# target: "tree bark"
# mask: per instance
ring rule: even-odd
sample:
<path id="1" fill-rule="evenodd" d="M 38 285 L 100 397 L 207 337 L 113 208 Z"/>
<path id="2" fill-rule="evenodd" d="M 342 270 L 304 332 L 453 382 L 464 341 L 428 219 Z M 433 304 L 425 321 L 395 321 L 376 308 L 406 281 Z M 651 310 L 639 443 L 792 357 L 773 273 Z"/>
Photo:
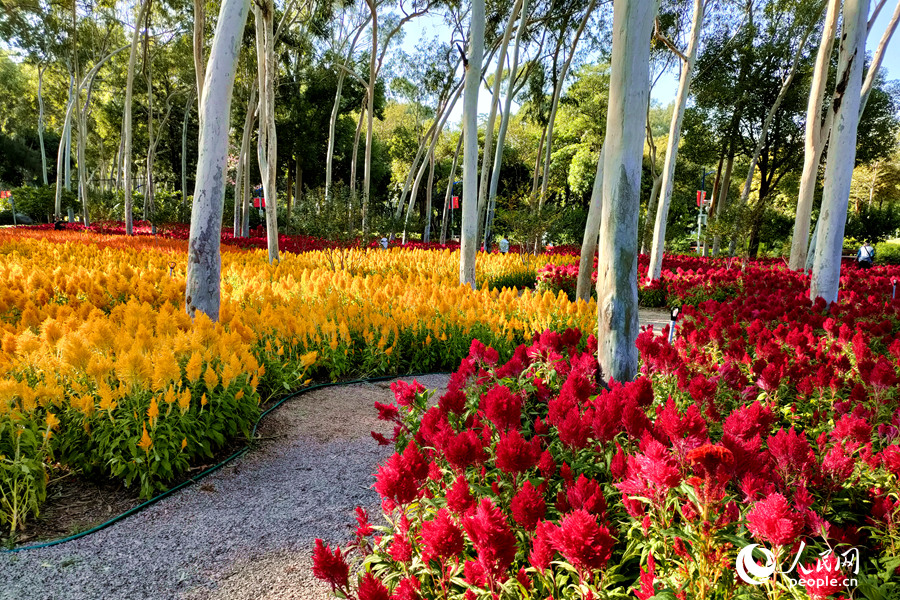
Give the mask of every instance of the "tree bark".
<path id="1" fill-rule="evenodd" d="M 186 207 L 188 194 L 187 189 L 187 135 L 190 111 L 190 106 L 193 99 L 192 94 L 188 94 L 184 114 L 182 133 L 182 141 L 181 164 L 182 172 L 181 176 L 182 186 L 182 208 Z M 237 237 L 237 221 L 235 224 L 235 237 Z M 240 168 L 240 158 L 237 166 Z"/>
<path id="2" fill-rule="evenodd" d="M 204 45 L 206 13 L 204 0 L 194 0 L 193 4 L 194 10 L 193 35 L 193 56 L 195 71 L 198 105 L 198 110 L 200 105 L 203 92 L 203 86 L 205 75 L 205 68 Z"/>
<path id="3" fill-rule="evenodd" d="M 646 111 L 649 93 L 649 40 L 657 8 L 655 0 L 614 0 L 609 102 L 604 150 L 602 215 L 600 227 L 597 289 L 598 303 L 598 360 L 605 377 L 623 382 L 633 380 L 638 368 L 638 351 L 635 343 L 638 333 L 637 260 L 637 232 L 640 203 L 640 184 Z"/>
<path id="4" fill-rule="evenodd" d="M 840 55 L 837 72 L 837 84 L 832 108 L 835 125 L 831 131 L 820 220 L 821 224 L 811 280 L 810 293 L 811 301 L 821 297 L 829 304 L 836 301 L 840 282 L 840 265 L 850 188 L 855 160 L 857 130 L 861 101 L 862 75 L 867 29 L 869 0 L 845 0 L 843 7 L 843 31 L 841 36 Z"/>
<path id="5" fill-rule="evenodd" d="M 48 180 L 47 158 L 44 141 L 44 105 L 42 92 L 43 74 L 46 69 L 45 65 L 39 65 L 38 70 L 39 79 L 37 97 L 39 107 L 38 126 L 38 132 L 41 155 L 43 183 L 45 186 L 49 185 Z"/>
<path id="6" fill-rule="evenodd" d="M 833 45 L 837 29 L 837 23 L 840 12 L 840 0 L 829 0 L 825 20 L 822 37 L 817 54 L 811 85 L 806 118 L 804 163 L 800 183 L 789 265 L 791 270 L 802 270 L 805 265 L 808 246 L 811 215 L 815 186 L 825 138 L 823 134 L 822 111 Z"/>
<path id="7" fill-rule="evenodd" d="M 124 192 L 125 196 L 124 201 L 125 223 L 126 235 L 133 235 L 133 204 L 132 189 L 133 185 L 132 172 L 132 114 L 134 73 L 141 30 L 140 25 L 144 20 L 151 0 L 142 0 L 139 12 L 135 22 L 135 28 L 132 37 L 130 56 L 127 70 L 124 113 L 123 119 L 124 125 L 124 146 L 123 150 L 124 166 L 124 177 L 125 183 Z"/>
<path id="8" fill-rule="evenodd" d="M 502 159 L 512 102 L 517 90 L 516 85 L 516 77 L 518 69 L 520 46 L 528 20 L 528 10 L 531 0 L 524 0 L 520 12 L 520 17 L 514 45 L 507 86 L 507 92 L 501 114 L 501 119 L 491 173 L 488 195 L 488 202 L 493 206 L 498 189 Z"/>
<path id="9" fill-rule="evenodd" d="M 351 158 L 350 179 L 350 212 L 352 213 L 356 205 L 357 195 L 357 171 L 359 143 L 364 120 L 366 116 L 366 106 L 368 102 L 367 95 L 363 100 L 354 139 L 353 149 Z"/>
<path id="10" fill-rule="evenodd" d="M 471 17 L 468 48 L 468 61 L 465 67 L 465 91 L 463 113 L 463 125 L 464 135 L 463 186 L 460 266 L 460 284 L 476 289 L 476 267 L 478 216 L 478 133 L 477 108 L 484 47 L 485 21 L 485 0 L 473 0 L 471 4 Z"/>
<path id="11" fill-rule="evenodd" d="M 277 68 L 274 52 L 274 0 L 262 0 L 263 4 L 253 4 L 256 28 L 256 39 L 259 91 L 259 106 L 258 161 L 264 189 L 268 259 L 271 264 L 279 259 L 277 212 L 277 141 L 274 110 L 275 72 Z"/>
<path id="12" fill-rule="evenodd" d="M 430 242 L 432 211 L 432 197 L 434 180 L 435 166 L 435 156 L 433 150 L 430 155 L 430 163 L 428 183 L 426 190 L 426 204 L 425 217 L 426 217 L 423 235 L 423 241 L 426 243 Z"/>
<path id="13" fill-rule="evenodd" d="M 368 212 L 371 183 L 371 164 L 374 118 L 374 96 L 377 74 L 378 26 L 378 17 L 374 0 L 366 0 L 371 12 L 372 20 L 371 34 L 372 38 L 372 48 L 370 62 L 370 77 L 367 89 L 366 116 L 367 124 L 365 148 L 363 193 L 361 209 L 362 215 L 362 231 L 364 240 L 368 239 L 370 231 L 370 222 Z"/>
<path id="14" fill-rule="evenodd" d="M 507 52 L 514 25 L 523 5 L 523 0 L 516 0 L 512 10 L 500 44 L 498 61 L 491 93 L 491 104 L 488 119 L 485 125 L 485 137 L 484 141 L 478 199 L 479 217 L 485 212 L 491 175 L 493 136 L 494 125 L 499 104 L 500 89 L 502 81 L 502 75 Z M 485 227 L 485 249 L 487 232 Z M 521 19 L 525 20 L 524 14 Z"/>
<path id="15" fill-rule="evenodd" d="M 603 169 L 605 157 L 605 145 L 601 150 L 596 171 L 581 250 L 578 274 L 576 284 L 576 299 L 589 302 L 591 295 L 593 267 L 593 261 L 598 245 L 602 211 L 603 177 Z"/>
<path id="16" fill-rule="evenodd" d="M 442 221 L 440 244 L 447 244 L 448 217 L 452 200 L 452 195 L 456 170 L 464 136 L 461 134 L 458 141 L 449 175 L 448 183 L 445 196 Z"/>
<path id="17" fill-rule="evenodd" d="M 660 187 L 660 198 L 657 210 L 651 253 L 647 276 L 651 280 L 659 280 L 661 273 L 668 214 L 673 190 L 677 154 L 684 114 L 690 89 L 705 12 L 705 0 L 695 0 L 693 18 L 688 44 L 685 54 L 687 60 L 683 60 L 678 89 L 675 102 L 675 110 L 671 121 L 666 154 Z"/>
<path id="18" fill-rule="evenodd" d="M 250 140 L 255 120 L 255 116 L 258 105 L 256 96 L 258 83 L 255 78 L 251 85 L 244 123 L 241 146 L 238 161 L 235 185 L 233 232 L 234 237 L 248 237 L 249 232 L 244 233 L 244 222 L 249 230 L 249 198 L 245 198 L 246 186 L 245 179 L 249 180 L 249 169 L 245 169 L 245 165 L 249 165 Z"/>
<path id="19" fill-rule="evenodd" d="M 189 239 L 186 281 L 186 312 L 193 317 L 199 310 L 215 321 L 219 318 L 221 273 L 220 234 L 227 165 L 227 156 L 230 126 L 230 108 L 240 46 L 249 8 L 249 0 L 222 0 L 204 81 L 200 112 L 200 134 L 197 172 Z"/>

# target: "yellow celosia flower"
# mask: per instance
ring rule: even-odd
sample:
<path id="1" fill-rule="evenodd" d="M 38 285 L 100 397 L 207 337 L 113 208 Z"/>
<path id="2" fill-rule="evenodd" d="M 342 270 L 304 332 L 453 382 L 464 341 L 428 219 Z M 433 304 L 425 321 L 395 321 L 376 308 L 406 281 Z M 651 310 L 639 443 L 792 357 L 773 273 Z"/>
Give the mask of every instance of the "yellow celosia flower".
<path id="1" fill-rule="evenodd" d="M 142 436 L 137 446 L 145 451 L 145 453 L 149 454 L 149 450 L 152 446 L 153 442 L 149 435 L 145 423 L 142 427 Z"/>
<path id="2" fill-rule="evenodd" d="M 151 428 L 154 427 L 159 416 L 159 409 L 157 401 L 155 397 L 151 399 L 151 401 L 147 411 L 147 416 L 149 420 Z"/>
<path id="3" fill-rule="evenodd" d="M 202 367 L 202 357 L 196 350 L 191 356 L 186 366 L 186 374 L 189 381 L 193 384 L 199 379 Z"/>
<path id="4" fill-rule="evenodd" d="M 184 389 L 180 394 L 178 400 L 178 404 L 182 415 L 186 413 L 190 408 L 191 394 L 189 389 Z"/>

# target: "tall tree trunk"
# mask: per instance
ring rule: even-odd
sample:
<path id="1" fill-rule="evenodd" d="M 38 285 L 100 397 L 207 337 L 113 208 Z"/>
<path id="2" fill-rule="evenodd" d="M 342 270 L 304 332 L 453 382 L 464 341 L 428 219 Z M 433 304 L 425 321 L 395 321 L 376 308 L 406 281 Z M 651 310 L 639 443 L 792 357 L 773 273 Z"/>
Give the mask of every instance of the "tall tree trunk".
<path id="1" fill-rule="evenodd" d="M 378 32 L 378 19 L 375 0 L 365 0 L 369 6 L 372 18 L 371 34 L 372 38 L 372 48 L 370 62 L 370 76 L 367 88 L 367 101 L 366 105 L 367 119 L 364 165 L 364 179 L 362 193 L 362 231 L 364 240 L 368 239 L 370 231 L 370 221 L 368 212 L 371 188 L 371 165 L 374 119 L 374 95 L 377 76 Z"/>
<path id="2" fill-rule="evenodd" d="M 841 36 L 840 55 L 837 71 L 837 82 L 834 101 L 831 109 L 834 113 L 834 126 L 831 131 L 820 220 L 822 225 L 816 250 L 811 281 L 810 298 L 814 300 L 821 297 L 829 304 L 836 301 L 840 280 L 840 265 L 850 188 L 855 160 L 857 131 L 861 101 L 862 75 L 867 29 L 869 0 L 845 0 L 843 8 L 843 31 Z"/>
<path id="3" fill-rule="evenodd" d="M 204 88 L 200 108 L 200 134 L 197 172 L 189 239 L 186 281 L 186 312 L 193 317 L 197 311 L 205 313 L 214 321 L 218 321 L 220 302 L 221 270 L 220 235 L 227 165 L 231 101 L 241 42 L 249 8 L 249 0 L 222 0 L 204 81 Z"/>
<path id="4" fill-rule="evenodd" d="M 432 214 L 432 197 L 434 181 L 435 165 L 435 156 L 433 150 L 430 155 L 430 165 L 428 183 L 426 190 L 425 228 L 423 234 L 423 241 L 426 243 L 430 242 Z"/>
<path id="5" fill-rule="evenodd" d="M 584 30 L 596 5 L 596 0 L 591 0 L 586 10 L 583 18 L 576 32 L 571 46 L 556 83 L 552 99 L 545 144 L 545 153 L 541 191 L 538 207 L 539 211 L 546 200 L 549 184 L 549 176 L 552 153 L 555 119 L 563 85 L 573 58 L 576 52 L 577 45 Z"/>
<path id="6" fill-rule="evenodd" d="M 182 134 L 181 168 L 182 170 L 181 177 L 182 189 L 182 208 L 186 207 L 188 193 L 187 188 L 187 135 L 190 112 L 190 108 L 193 98 L 193 94 L 188 94 L 185 107 Z M 237 237 L 237 221 L 235 227 L 235 237 Z M 240 168 L 240 159 L 237 166 Z"/>
<path id="7" fill-rule="evenodd" d="M 243 169 L 243 178 L 242 211 L 241 236 L 245 238 L 249 238 L 250 231 L 249 222 L 249 218 L 251 206 L 251 197 L 252 193 L 251 188 L 251 154 L 249 145 L 243 157 L 244 166 Z M 251 135 L 255 127 L 256 115 L 258 108 L 258 103 L 250 115 L 251 121 Z"/>
<path id="8" fill-rule="evenodd" d="M 485 0 L 472 0 L 471 17 L 468 48 L 468 62 L 465 67 L 463 122 L 464 137 L 463 186 L 460 265 L 460 284 L 476 289 L 476 267 L 478 216 L 478 133 L 477 108 L 484 47 L 485 21 Z"/>
<path id="9" fill-rule="evenodd" d="M 205 30 L 206 13 L 205 8 L 205 0 L 194 0 L 193 5 L 194 10 L 193 31 L 193 58 L 194 62 L 198 103 L 198 110 L 200 105 L 203 92 L 203 87 L 205 75 L 205 61 L 204 52 Z"/>
<path id="10" fill-rule="evenodd" d="M 135 28 L 132 36 L 130 56 L 127 70 L 124 113 L 123 119 L 124 135 L 124 146 L 123 151 L 124 163 L 123 167 L 125 183 L 124 190 L 124 206 L 126 235 L 133 235 L 133 203 L 132 190 L 133 186 L 132 171 L 132 130 L 133 126 L 132 121 L 133 87 L 135 66 L 141 31 L 140 25 L 145 19 L 151 0 L 141 0 L 139 12 L 135 22 Z"/>
<path id="11" fill-rule="evenodd" d="M 805 144 L 804 163 L 800 183 L 789 265 L 791 270 L 802 270 L 805 265 L 814 192 L 825 138 L 823 135 L 822 110 L 834 40 L 836 35 L 841 0 L 829 0 L 822 37 L 818 51 L 812 79 L 807 110 L 805 129 Z"/>
<path id="12" fill-rule="evenodd" d="M 65 156 L 64 169 L 64 186 L 66 190 L 71 190 L 71 148 L 72 144 L 71 135 L 72 128 L 71 121 L 64 130 L 64 138 L 65 142 L 64 151 Z M 76 106 L 79 102 L 80 91 L 77 86 L 77 75 L 70 73 L 70 99 Z"/>
<path id="13" fill-rule="evenodd" d="M 659 193 L 662 176 L 656 169 L 656 159 L 657 153 L 649 118 L 650 106 L 648 102 L 647 111 L 647 116 L 646 133 L 652 182 L 651 191 L 648 200 L 648 206 L 647 213 L 639 233 L 639 240 L 640 254 L 648 254 L 658 205 Z"/>
<path id="14" fill-rule="evenodd" d="M 796 74 L 802 53 L 808 39 L 818 22 L 818 17 L 813 20 L 802 36 L 792 60 L 791 67 L 787 78 L 783 81 L 778 95 L 769 110 L 764 121 L 751 158 L 747 176 L 739 200 L 740 206 L 745 206 L 748 200 L 757 164 L 768 134 L 769 129 L 783 100 L 787 93 Z M 736 246 L 736 237 L 732 236 L 729 246 L 729 251 L 733 256 Z M 824 3 L 820 10 L 825 11 Z"/>
<path id="15" fill-rule="evenodd" d="M 366 106 L 368 102 L 367 95 L 363 100 L 357 126 L 355 133 L 352 153 L 351 157 L 350 180 L 350 212 L 352 213 L 356 205 L 357 195 L 357 175 L 358 153 L 360 139 L 363 125 L 366 114 Z"/>
<path id="16" fill-rule="evenodd" d="M 523 0 L 516 0 L 507 23 L 500 45 L 498 61 L 491 93 L 491 102 L 489 114 L 485 127 L 485 136 L 482 157 L 480 184 L 478 198 L 479 217 L 484 213 L 487 205 L 488 191 L 491 175 L 493 135 L 495 121 L 500 100 L 500 90 L 503 79 L 502 75 L 506 60 L 506 56 L 514 25 L 523 5 Z M 486 237 L 487 233 L 485 230 L 485 249 L 487 241 Z M 522 20 L 526 20 L 524 14 Z"/>
<path id="17" fill-rule="evenodd" d="M 151 9 L 149 8 L 144 33 L 144 52 L 143 61 L 146 74 L 148 101 L 148 150 L 146 158 L 146 170 L 145 179 L 143 219 L 151 222 L 151 231 L 155 235 L 155 228 L 153 210 L 152 168 L 153 124 L 153 100 L 152 77 L 152 63 L 149 52 L 149 37 Z"/>
<path id="18" fill-rule="evenodd" d="M 269 263 L 279 260 L 277 213 L 277 141 L 275 124 L 274 99 L 275 72 L 277 68 L 274 52 L 274 0 L 264 0 L 264 5 L 254 4 L 253 9 L 255 15 L 257 59 L 260 102 L 258 144 L 258 160 L 264 189 L 268 255 Z"/>
<path id="19" fill-rule="evenodd" d="M 657 210 L 651 253 L 647 276 L 650 280 L 658 280 L 661 275 L 667 220 L 674 184 L 674 175 L 684 113 L 690 89 L 705 10 L 705 0 L 695 0 L 693 19 L 688 44 L 682 66 L 678 89 L 675 102 L 675 109 L 670 125 L 668 142 L 660 189 L 660 199 Z"/>
<path id="20" fill-rule="evenodd" d="M 518 68 L 521 41 L 528 22 L 528 11 L 531 0 L 524 0 L 520 12 L 520 17 L 515 39 L 507 86 L 507 91 L 501 115 L 501 119 L 491 173 L 488 195 L 488 201 L 493 206 L 498 189 L 505 139 L 509 121 L 512 102 L 517 90 L 516 85 L 516 79 Z"/>
<path id="21" fill-rule="evenodd" d="M 888 45 L 900 22 L 900 0 L 898 0 L 897 5 L 877 47 L 865 79 L 862 85 L 860 108 L 860 115 L 864 110 L 878 71 L 882 63 Z"/>
<path id="22" fill-rule="evenodd" d="M 591 294 L 593 269 L 593 260 L 597 251 L 602 212 L 603 178 L 603 171 L 605 156 L 605 145 L 601 150 L 595 176 L 582 244 L 576 286 L 576 299 L 589 302 Z"/>
<path id="23" fill-rule="evenodd" d="M 639 331 L 637 287 L 637 231 L 640 208 L 640 184 L 646 111 L 649 93 L 649 40 L 657 8 L 656 0 L 614 0 L 609 102 L 604 150 L 602 215 L 600 227 L 597 289 L 598 303 L 598 360 L 605 377 L 624 382 L 633 379 L 638 370 L 638 353 L 635 342 Z"/>
<path id="24" fill-rule="evenodd" d="M 38 70 L 39 82 L 38 87 L 37 98 L 39 107 L 38 126 L 38 132 L 41 155 L 43 183 L 45 186 L 49 185 L 48 178 L 47 159 L 43 133 L 44 133 L 44 107 L 42 91 L 43 76 L 46 66 L 39 65 Z"/>
<path id="25" fill-rule="evenodd" d="M 449 211 L 451 210 L 450 206 L 452 201 L 452 194 L 454 186 L 454 180 L 463 140 L 463 135 L 461 134 L 458 141 L 449 175 L 448 183 L 446 191 L 443 210 L 440 243 L 445 245 L 447 241 L 448 221 Z"/>
<path id="26" fill-rule="evenodd" d="M 249 202 L 244 201 L 246 189 L 245 180 L 248 180 L 249 169 L 245 167 L 249 164 L 250 140 L 255 120 L 255 112 L 258 106 L 256 95 L 258 79 L 254 78 L 251 84 L 250 93 L 246 110 L 244 123 L 236 170 L 234 192 L 233 237 L 246 237 L 243 232 L 244 212 L 244 207 L 248 206 L 246 217 L 249 225 Z"/>

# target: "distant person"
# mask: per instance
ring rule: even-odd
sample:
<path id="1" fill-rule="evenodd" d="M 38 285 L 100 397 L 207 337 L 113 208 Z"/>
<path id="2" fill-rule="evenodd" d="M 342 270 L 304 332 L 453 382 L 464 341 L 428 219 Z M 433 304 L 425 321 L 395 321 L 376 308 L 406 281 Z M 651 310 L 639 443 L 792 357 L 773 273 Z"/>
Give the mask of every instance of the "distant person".
<path id="1" fill-rule="evenodd" d="M 858 267 L 864 269 L 868 269 L 873 266 L 875 254 L 875 248 L 871 246 L 868 242 L 865 242 L 859 249 L 856 256 Z"/>
<path id="2" fill-rule="evenodd" d="M 509 252 L 509 242 L 505 236 L 500 240 L 499 245 L 499 249 L 501 254 L 505 254 Z"/>
<path id="3" fill-rule="evenodd" d="M 382 237 L 384 238 L 381 238 L 380 243 L 381 247 L 386 250 L 388 247 L 388 240 L 386 237 Z"/>

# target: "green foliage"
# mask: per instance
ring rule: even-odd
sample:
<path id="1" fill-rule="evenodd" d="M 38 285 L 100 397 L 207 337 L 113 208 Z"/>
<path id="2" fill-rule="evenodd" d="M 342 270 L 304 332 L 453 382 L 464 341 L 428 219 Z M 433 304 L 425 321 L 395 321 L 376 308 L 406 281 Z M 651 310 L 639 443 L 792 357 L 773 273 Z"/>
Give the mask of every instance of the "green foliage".
<path id="1" fill-rule="evenodd" d="M 879 242 L 895 236 L 900 226 L 900 214 L 892 206 L 881 208 L 877 206 L 869 207 L 862 204 L 857 212 L 850 211 L 845 229 L 845 236 L 868 241 L 872 243 Z"/>
<path id="2" fill-rule="evenodd" d="M 881 264 L 900 265 L 900 243 L 894 242 L 883 242 L 876 245 L 876 262 Z"/>
<path id="3" fill-rule="evenodd" d="M 12 194 L 17 213 L 26 214 L 37 222 L 51 222 L 55 207 L 55 201 L 56 185 L 35 187 L 22 187 L 13 189 Z M 74 192 L 64 189 L 62 195 L 62 210 L 64 216 L 69 207 L 77 211 L 80 209 L 77 196 Z M 11 208 L 10 200 L 5 198 L 5 208 Z"/>
<path id="4" fill-rule="evenodd" d="M 50 435 L 50 431 L 41 431 L 37 422 L 27 419 L 0 419 L 0 526 L 8 526 L 11 533 L 15 533 L 16 529 L 27 519 L 38 514 L 40 505 L 46 497 L 46 484 L 45 467 L 43 460 Z"/>

